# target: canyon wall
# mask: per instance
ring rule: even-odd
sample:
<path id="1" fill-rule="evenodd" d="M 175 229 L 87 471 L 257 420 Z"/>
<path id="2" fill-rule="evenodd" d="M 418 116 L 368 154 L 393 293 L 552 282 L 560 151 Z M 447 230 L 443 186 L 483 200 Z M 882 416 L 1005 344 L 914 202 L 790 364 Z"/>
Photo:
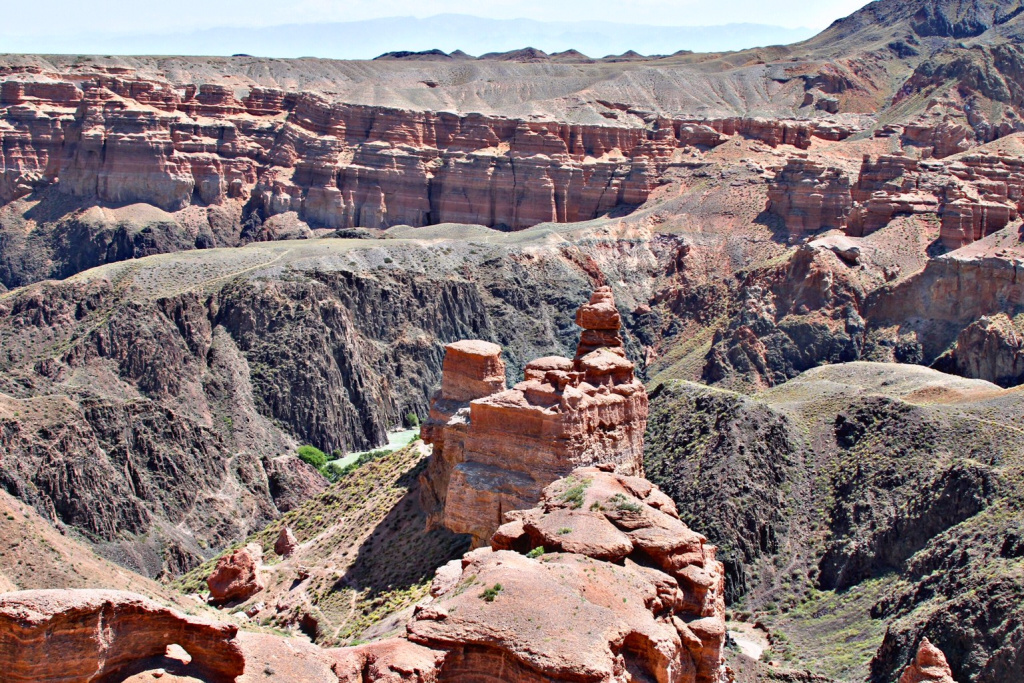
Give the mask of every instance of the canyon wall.
<path id="1" fill-rule="evenodd" d="M 100 71 L 63 81 L 20 75 L 0 84 L 0 203 L 26 197 L 54 183 L 66 195 L 117 205 L 145 202 L 166 211 L 236 202 L 244 206 L 243 220 L 258 224 L 272 216 L 293 211 L 310 225 L 330 228 L 416 226 L 451 222 L 480 224 L 515 230 L 539 223 L 589 220 L 620 205 L 637 205 L 646 200 L 679 149 L 715 146 L 734 134 L 761 140 L 773 147 L 782 144 L 807 147 L 813 137 L 837 140 L 850 135 L 851 128 L 828 122 L 743 118 L 674 120 L 649 114 L 641 126 L 587 125 L 481 115 L 420 111 L 337 103 L 318 94 L 254 87 L 241 98 L 228 86 L 210 84 L 181 86 L 134 77 L 122 70 L 114 74 Z"/>
<path id="2" fill-rule="evenodd" d="M 1024 209 L 1024 162 L 1020 158 L 1000 153 L 978 153 L 961 156 L 955 160 L 920 160 L 901 155 L 865 156 L 855 183 L 841 169 L 820 164 L 802 157 L 791 157 L 769 182 L 769 211 L 783 222 L 790 237 L 798 238 L 823 229 L 841 229 L 851 236 L 866 236 L 887 225 L 897 216 L 933 215 L 941 221 L 941 243 L 947 249 L 954 250 L 981 239 L 1017 220 Z"/>

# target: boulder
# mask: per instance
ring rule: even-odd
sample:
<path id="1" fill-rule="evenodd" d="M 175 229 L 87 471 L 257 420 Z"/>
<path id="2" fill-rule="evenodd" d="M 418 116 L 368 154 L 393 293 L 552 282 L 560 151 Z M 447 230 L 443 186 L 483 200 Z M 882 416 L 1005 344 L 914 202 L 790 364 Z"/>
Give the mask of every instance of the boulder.
<path id="1" fill-rule="evenodd" d="M 283 526 L 275 542 L 274 549 L 275 553 L 282 557 L 287 557 L 291 555 L 297 547 L 298 543 L 296 538 L 290 527 Z"/>
<path id="2" fill-rule="evenodd" d="M 211 602 L 217 604 L 245 601 L 263 590 L 265 586 L 259 572 L 262 556 L 262 550 L 258 544 L 250 544 L 221 557 L 207 581 Z"/>
<path id="3" fill-rule="evenodd" d="M 434 683 L 439 680 L 439 674 L 446 652 L 416 644 L 404 638 L 392 638 L 350 648 L 345 648 L 329 651 L 335 662 L 332 668 L 339 683 Z"/>

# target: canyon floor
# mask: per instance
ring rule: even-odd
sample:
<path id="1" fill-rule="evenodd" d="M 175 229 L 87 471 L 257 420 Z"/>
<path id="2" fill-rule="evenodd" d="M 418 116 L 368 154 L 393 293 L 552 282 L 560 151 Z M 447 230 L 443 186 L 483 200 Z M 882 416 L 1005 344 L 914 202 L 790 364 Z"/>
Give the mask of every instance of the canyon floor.
<path id="1" fill-rule="evenodd" d="M 1020 508 L 1024 443 L 1024 13 L 1018 0 L 880 0 L 802 43 L 729 53 L 596 60 L 524 50 L 479 60 L 429 52 L 361 62 L 302 59 L 0 55 L 0 592 L 0 668 L 18 681 L 46 680 L 43 633 L 115 633 L 60 642 L 75 680 L 226 680 L 338 681 L 445 680 L 909 683 L 1000 683 L 1024 679 L 1024 524 Z M 386 452 L 389 434 L 423 425 L 423 440 Z M 190 657 L 164 653 L 160 633 L 175 633 Z M 326 459 L 352 463 L 344 472 L 307 457 L 320 450 Z"/>

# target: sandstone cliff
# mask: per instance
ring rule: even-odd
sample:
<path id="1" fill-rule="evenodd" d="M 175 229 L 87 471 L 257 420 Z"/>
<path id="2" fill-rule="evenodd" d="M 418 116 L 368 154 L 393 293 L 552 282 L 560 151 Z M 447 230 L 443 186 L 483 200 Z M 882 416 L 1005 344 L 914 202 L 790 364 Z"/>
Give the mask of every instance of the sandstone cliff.
<path id="1" fill-rule="evenodd" d="M 471 534 L 477 546 L 486 542 L 501 522 L 502 513 L 535 505 L 544 486 L 578 466 L 605 462 L 627 474 L 642 475 L 642 438 L 647 416 L 647 399 L 643 384 L 634 378 L 634 364 L 626 359 L 619 334 L 620 318 L 609 287 L 601 287 L 577 313 L 577 324 L 584 328 L 574 360 L 549 356 L 526 364 L 524 381 L 505 391 L 504 384 L 486 381 L 502 368 L 499 347 L 473 342 L 462 342 L 449 346 L 441 388 L 422 431 L 424 440 L 434 445 L 436 456 L 428 475 L 434 493 L 428 505 L 439 509 L 436 514 L 451 531 Z"/>

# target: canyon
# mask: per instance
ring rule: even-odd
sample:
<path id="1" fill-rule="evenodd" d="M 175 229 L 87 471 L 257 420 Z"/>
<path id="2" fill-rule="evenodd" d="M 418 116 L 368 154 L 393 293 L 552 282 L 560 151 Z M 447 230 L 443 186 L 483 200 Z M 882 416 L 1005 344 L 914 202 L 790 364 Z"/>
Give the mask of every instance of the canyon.
<path id="1" fill-rule="evenodd" d="M 544 59 L 529 49 L 477 60 L 431 52 L 363 62 L 250 58 L 0 55 L 0 531 L 0 665 L 19 680 L 51 680 L 42 632 L 60 635 L 59 655 L 80 679 L 341 681 L 450 680 L 892 683 L 998 683 L 1022 677 L 1019 489 L 1024 358 L 1024 63 L 1020 5 L 1014 0 L 880 0 L 801 43 L 725 53 L 606 60 Z M 406 447 L 384 446 L 399 428 L 421 437 Z"/>

